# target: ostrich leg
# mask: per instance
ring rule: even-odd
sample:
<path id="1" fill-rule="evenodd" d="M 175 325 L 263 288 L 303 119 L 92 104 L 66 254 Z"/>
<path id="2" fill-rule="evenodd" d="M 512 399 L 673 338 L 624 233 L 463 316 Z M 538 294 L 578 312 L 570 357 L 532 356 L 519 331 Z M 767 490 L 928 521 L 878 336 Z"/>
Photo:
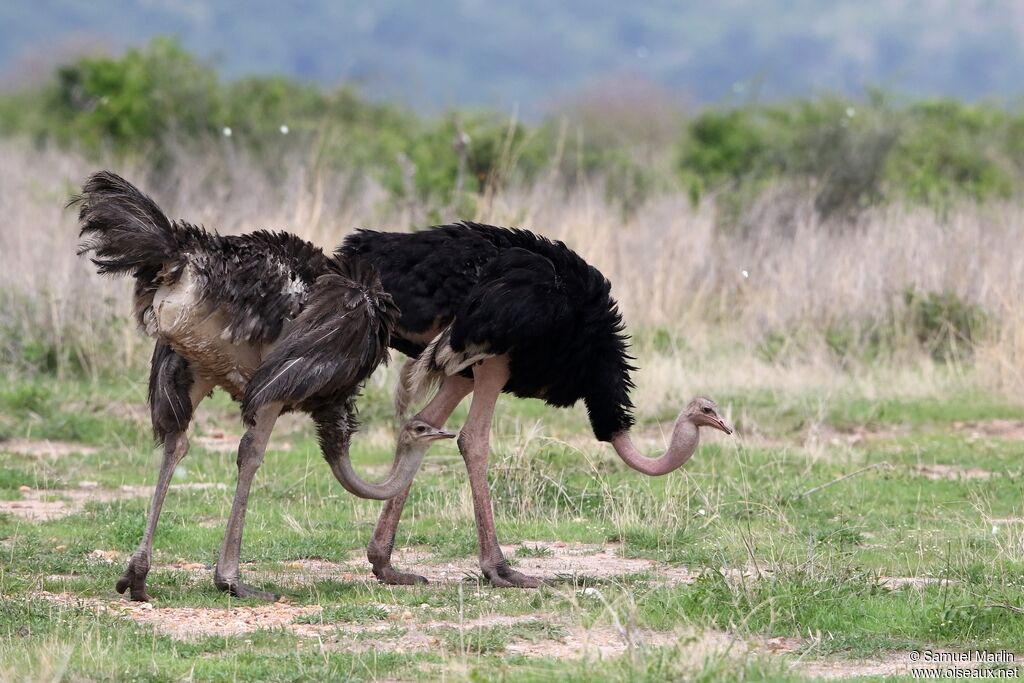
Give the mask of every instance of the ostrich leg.
<path id="1" fill-rule="evenodd" d="M 374 574 L 380 582 L 393 585 L 407 585 L 427 582 L 425 578 L 416 574 L 397 571 L 392 565 L 391 560 L 398 524 L 411 486 L 387 501 L 380 516 L 367 549 L 367 556 L 372 566 Z M 473 380 L 459 376 L 449 376 L 444 379 L 436 395 L 413 419 L 419 419 L 438 428 L 442 427 L 463 398 L 473 391 Z"/>
<path id="2" fill-rule="evenodd" d="M 511 568 L 504 557 L 497 539 L 487 481 L 487 469 L 489 453 L 489 437 L 495 405 L 509 377 L 508 359 L 504 356 L 495 356 L 480 362 L 474 366 L 474 394 L 468 417 L 458 439 L 458 444 L 468 470 L 480 549 L 480 566 L 485 577 L 496 587 L 511 587 L 534 588 L 543 583 L 540 579 L 525 575 Z"/>
<path id="3" fill-rule="evenodd" d="M 271 601 L 278 599 L 277 595 L 250 587 L 241 582 L 239 574 L 240 551 L 248 499 L 253 479 L 263 460 L 268 441 L 281 408 L 279 403 L 265 405 L 257 414 L 255 423 L 240 440 L 237 462 L 239 472 L 235 495 L 218 561 L 214 573 L 214 582 L 217 588 L 240 598 L 256 598 Z"/>
<path id="4" fill-rule="evenodd" d="M 178 415 L 174 421 L 180 425 L 176 431 L 168 432 L 164 438 L 164 453 L 142 539 L 137 549 L 130 559 L 125 571 L 116 583 L 116 590 L 122 594 L 127 590 L 132 601 L 147 601 L 151 600 L 146 591 L 146 578 L 150 569 L 153 539 L 166 495 L 175 469 L 188 452 L 189 444 L 185 431 L 195 409 L 213 387 L 209 382 L 199 379 L 194 379 L 185 396 L 179 396 L 178 407 L 189 405 L 192 411 L 182 420 Z M 161 385 L 160 390 L 174 391 L 174 387 Z M 163 405 L 166 410 L 172 406 L 171 402 L 169 398 Z M 154 416 L 154 422 L 158 421 L 158 416 Z"/>

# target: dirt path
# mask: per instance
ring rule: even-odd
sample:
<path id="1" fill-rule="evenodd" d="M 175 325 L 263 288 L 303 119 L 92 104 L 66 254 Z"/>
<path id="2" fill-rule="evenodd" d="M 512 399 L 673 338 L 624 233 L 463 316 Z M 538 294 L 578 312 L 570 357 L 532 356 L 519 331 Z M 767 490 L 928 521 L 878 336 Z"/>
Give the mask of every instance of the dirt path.
<path id="1" fill-rule="evenodd" d="M 117 489 L 101 489 L 93 482 L 81 482 L 78 489 L 33 489 L 26 487 L 20 488 L 21 500 L 0 500 L 0 513 L 8 513 L 25 520 L 33 522 L 43 522 L 61 518 L 81 512 L 88 502 L 108 502 L 124 499 L 152 496 L 155 487 L 149 486 L 125 485 Z M 226 490 L 228 485 L 221 483 L 171 484 L 170 490 L 205 490 L 209 489 Z"/>
<path id="2" fill-rule="evenodd" d="M 916 664 L 908 651 L 889 652 L 874 660 L 850 660 L 832 657 L 818 659 L 799 654 L 811 643 L 805 639 L 790 637 L 743 637 L 721 630 L 684 627 L 667 632 L 600 624 L 588 628 L 564 623 L 558 615 L 541 613 L 513 616 L 491 614 L 471 619 L 437 618 L 429 613 L 426 605 L 415 608 L 381 604 L 376 606 L 385 617 L 368 623 L 320 621 L 324 609 L 320 605 L 299 606 L 282 603 L 255 606 L 193 607 L 157 607 L 152 604 L 78 597 L 65 593 L 38 592 L 35 597 L 61 606 L 82 608 L 151 626 L 156 632 L 184 641 L 206 636 L 241 637 L 262 630 L 280 630 L 314 642 L 319 649 L 358 652 L 375 651 L 406 654 L 416 652 L 447 650 L 451 654 L 474 656 L 481 638 L 488 638 L 488 628 L 508 628 L 513 635 L 519 626 L 540 625 L 553 629 L 550 636 L 524 637 L 510 636 L 507 642 L 489 647 L 489 651 L 532 658 L 573 659 L 610 659 L 648 648 L 675 647 L 686 661 L 698 663 L 723 657 L 782 657 L 787 666 L 804 677 L 838 679 L 868 676 L 908 675 L 911 668 L 968 669 L 977 667 L 977 663 Z"/>
<path id="3" fill-rule="evenodd" d="M 132 620 L 139 624 L 151 626 L 158 632 L 183 641 L 208 636 L 241 636 L 261 630 L 282 629 L 300 637 L 317 639 L 325 649 L 344 649 L 350 651 L 376 650 L 405 653 L 438 649 L 448 643 L 448 649 L 472 651 L 481 629 L 508 627 L 529 623 L 560 624 L 560 619 L 555 614 L 533 614 L 520 616 L 488 615 L 466 620 L 429 618 L 424 608 L 412 609 L 381 604 L 377 606 L 387 617 L 369 624 L 345 622 L 319 624 L 315 616 L 323 613 L 322 606 L 296 606 L 283 603 L 255 606 L 237 606 L 210 608 L 157 607 L 152 604 L 94 598 L 77 598 L 69 593 L 36 592 L 39 599 L 66 607 L 77 607 Z M 735 648 L 745 652 L 751 647 L 739 639 L 724 632 L 687 629 L 665 632 L 637 629 L 628 630 L 606 625 L 590 627 L 564 626 L 560 634 L 550 638 L 512 638 L 504 652 L 530 657 L 578 658 L 583 657 L 616 657 L 633 648 L 660 647 L 677 645 L 694 654 L 709 655 Z"/>
<path id="4" fill-rule="evenodd" d="M 49 440 L 11 439 L 0 442 L 0 452 L 9 453 L 38 458 L 48 458 L 55 459 L 75 454 L 88 455 L 98 452 L 97 448 L 77 443 L 71 442 Z"/>

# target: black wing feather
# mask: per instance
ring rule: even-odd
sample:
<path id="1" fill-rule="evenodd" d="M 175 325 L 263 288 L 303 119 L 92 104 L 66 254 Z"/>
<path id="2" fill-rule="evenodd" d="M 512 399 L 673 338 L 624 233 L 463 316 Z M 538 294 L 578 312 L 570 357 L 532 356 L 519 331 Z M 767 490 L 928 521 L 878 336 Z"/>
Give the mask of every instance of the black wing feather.
<path id="1" fill-rule="evenodd" d="M 460 352 L 473 348 L 495 354 L 503 354 L 518 346 L 531 345 L 540 339 L 547 339 L 565 324 L 571 313 L 570 303 L 552 262 L 543 256 L 520 248 L 511 248 L 502 252 L 488 263 L 458 311 L 452 324 L 450 343 L 453 350 Z"/>

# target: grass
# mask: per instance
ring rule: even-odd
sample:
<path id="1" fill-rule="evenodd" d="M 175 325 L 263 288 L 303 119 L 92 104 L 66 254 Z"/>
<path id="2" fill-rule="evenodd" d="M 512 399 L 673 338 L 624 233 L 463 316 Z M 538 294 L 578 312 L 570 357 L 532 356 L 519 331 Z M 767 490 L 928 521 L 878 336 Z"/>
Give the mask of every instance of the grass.
<path id="1" fill-rule="evenodd" d="M 963 421 L 1024 420 L 1024 320 L 1018 300 L 1004 297 L 1023 285 L 1013 250 L 1023 224 L 1019 205 L 951 207 L 945 214 L 897 206 L 866 210 L 853 225 L 823 225 L 812 213 L 765 205 L 738 234 L 717 230 L 713 205 L 692 206 L 682 193 L 655 194 L 626 213 L 586 183 L 564 195 L 541 184 L 497 189 L 467 218 L 530 227 L 577 248 L 609 277 L 636 342 L 638 443 L 651 452 L 662 448 L 679 407 L 698 392 L 715 398 L 739 430 L 736 438 L 710 436 L 683 470 L 663 478 L 643 479 L 592 439 L 584 409 L 554 410 L 537 401 L 501 401 L 489 474 L 499 536 L 516 568 L 573 561 L 575 568 L 538 591 L 498 591 L 482 585 L 476 562 L 477 538 L 464 467 L 453 442 L 434 446 L 412 490 L 396 545 L 418 552 L 401 569 L 454 567 L 455 580 L 410 587 L 383 587 L 370 579 L 363 553 L 381 504 L 352 498 L 330 477 L 307 421 L 282 421 L 253 487 L 243 547 L 244 574 L 252 583 L 283 593 L 300 609 L 281 625 L 239 635 L 177 639 L 120 615 L 112 586 L 141 535 L 149 502 L 144 497 L 94 496 L 75 514 L 39 523 L 0 512 L 0 680 L 196 680 L 415 679 L 543 681 L 794 680 L 806 673 L 796 660 L 834 664 L 866 657 L 897 659 L 906 648 L 1007 648 L 1024 655 L 1024 457 L 1024 441 L 963 429 Z M 152 345 L 130 325 L 130 283 L 100 278 L 73 253 L 73 216 L 59 206 L 96 164 L 73 154 L 3 142 L 0 248 L 9 266 L 0 277 L 0 505 L 35 497 L 73 503 L 93 481 L 101 492 L 152 484 L 159 459 L 147 425 L 145 359 Z M 437 207 L 397 207 L 370 183 L 359 193 L 289 162 L 272 179 L 243 164 L 210 157 L 167 169 L 153 191 L 167 211 L 231 234 L 260 227 L 290 228 L 328 248 L 355 225 L 400 228 Z M 235 455 L 194 437 L 192 451 L 175 472 L 174 484 L 223 484 L 228 488 L 172 488 L 158 529 L 149 588 L 160 609 L 253 607 L 217 592 L 211 578 L 236 477 Z M 380 479 L 392 456 L 390 391 L 397 363 L 372 377 L 359 404 L 365 428 L 352 449 L 356 468 Z M 948 336 L 951 320 L 940 310 L 915 329 L 906 293 L 985 312 L 985 335 L 947 361 L 919 336 L 932 328 Z M 220 392 L 201 407 L 195 435 L 240 435 L 237 408 Z M 568 656 L 584 633 L 604 635 L 607 646 L 622 646 L 622 632 L 647 644 L 620 656 Z M 59 457 L 12 453 L 4 439 L 61 441 L 79 446 Z M 622 571 L 603 570 L 607 547 L 624 562 Z M 766 640 L 781 638 L 792 652 L 774 655 Z M 118 168 L 144 185 L 144 168 Z M 43 592 L 72 596 L 63 603 L 41 598 Z"/>
<path id="2" fill-rule="evenodd" d="M 755 646 L 760 638 L 793 638 L 791 659 L 857 660 L 922 647 L 1024 651 L 1024 524 L 1009 520 L 1024 518 L 1024 442 L 959 431 L 954 422 L 1024 417 L 1021 407 L 993 399 L 971 402 L 967 417 L 955 407 L 973 390 L 965 384 L 955 401 L 895 395 L 872 401 L 850 384 L 840 392 L 783 394 L 776 411 L 754 391 L 744 419 L 747 436 L 709 441 L 682 471 L 666 478 L 643 479 L 625 468 L 608 450 L 586 438 L 586 415 L 580 410 L 541 410 L 536 402 L 504 400 L 499 411 L 491 477 L 499 534 L 516 564 L 559 559 L 549 540 L 602 546 L 616 542 L 621 557 L 657 561 L 646 569 L 599 576 L 600 554 L 578 558 L 583 570 L 536 591 L 498 591 L 481 584 L 475 569 L 476 537 L 462 461 L 449 443 L 433 449 L 410 497 L 397 545 L 420 548 L 423 563 L 464 567 L 463 581 L 393 588 L 368 581 L 363 551 L 380 505 L 346 495 L 327 474 L 309 426 L 299 420 L 276 436 L 254 488 L 243 547 L 244 573 L 256 584 L 285 593 L 294 605 L 321 608 L 291 621 L 320 631 L 320 641 L 278 628 L 232 636 L 178 640 L 91 604 L 111 604 L 113 583 L 142 532 L 148 501 L 141 497 L 91 501 L 77 514 L 39 524 L 0 514 L 0 678 L 268 680 L 447 677 L 480 680 L 528 680 L 793 679 L 801 674 Z M 123 407 L 143 401 L 142 387 L 133 379 L 13 382 L 1 393 L 8 437 L 59 438 L 95 447 L 95 452 L 51 458 L 7 453 L 0 457 L 0 500 L 19 500 L 24 486 L 47 490 L 58 500 L 82 481 L 98 481 L 101 489 L 152 483 L 158 458 L 143 424 Z M 149 587 L 159 607 L 221 608 L 246 604 L 215 591 L 210 576 L 230 503 L 230 489 L 172 489 L 160 524 Z M 659 644 L 623 657 L 581 660 L 549 654 L 596 627 L 614 635 L 618 628 L 662 635 Z M 174 482 L 234 484 L 234 454 L 207 450 L 197 441 Z M 387 465 L 390 450 L 383 420 L 370 416 L 353 457 L 361 470 Z M 231 402 L 218 395 L 201 409 L 197 431 L 238 433 Z M 694 647 L 704 633 L 728 632 L 753 647 L 731 657 Z M 946 465 L 992 472 L 988 478 L 928 478 L 918 468 Z M 385 390 L 373 388 L 366 399 L 369 415 L 387 415 Z M 859 440 L 810 444 L 806 434 L 868 434 Z M 338 569 L 315 574 L 294 568 L 312 560 L 338 563 Z M 83 603 L 38 600 L 39 591 L 69 594 Z M 682 584 L 664 581 L 673 567 L 698 578 Z M 510 653 L 513 642 L 541 648 L 537 657 Z M 889 577 L 921 577 L 922 585 L 894 584 Z M 123 557 L 107 563 L 95 550 L 118 551 Z M 185 561 L 208 567 L 198 572 L 175 568 Z M 434 645 L 409 648 L 416 634 Z"/>

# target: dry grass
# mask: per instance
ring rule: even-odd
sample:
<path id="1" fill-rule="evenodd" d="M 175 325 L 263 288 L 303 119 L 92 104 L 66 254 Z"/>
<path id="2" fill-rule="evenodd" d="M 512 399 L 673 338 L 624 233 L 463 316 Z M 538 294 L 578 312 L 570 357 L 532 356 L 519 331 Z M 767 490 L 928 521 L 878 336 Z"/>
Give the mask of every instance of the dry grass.
<path id="1" fill-rule="evenodd" d="M 704 388 L 758 384 L 791 388 L 843 375 L 821 341 L 822 331 L 839 321 L 869 319 L 900 307 L 904 291 L 947 292 L 983 307 L 996 322 L 976 353 L 978 376 L 1005 394 L 1021 394 L 1024 383 L 1024 313 L 1017 293 L 1024 290 L 1024 261 L 1013 247 L 1024 239 L 1024 209 L 1016 205 L 965 206 L 942 217 L 924 208 L 894 206 L 867 211 L 853 222 L 822 224 L 808 204 L 790 200 L 759 203 L 741 235 L 716 228 L 713 202 L 694 208 L 682 193 L 654 196 L 625 217 L 598 186 L 580 186 L 568 193 L 554 182 L 490 193 L 470 218 L 526 227 L 567 242 L 608 275 L 631 330 L 662 331 L 658 355 L 641 348 L 647 367 L 641 378 L 642 404 L 652 405 L 680 394 L 679 381 Z M 0 273 L 0 358 L 25 359 L 27 343 L 50 350 L 58 372 L 77 365 L 92 372 L 139 363 L 150 346 L 129 324 L 129 283 L 102 280 L 75 253 L 75 216 L 62 205 L 88 174 L 102 166 L 72 154 L 8 141 L 0 143 L 0 248 L 5 266 Z M 264 227 L 291 230 L 330 249 L 356 226 L 406 230 L 408 212 L 370 180 L 320 174 L 298 156 L 272 180 L 254 166 L 229 155 L 212 154 L 154 179 L 140 165 L 108 164 L 155 196 L 168 213 L 229 233 Z M 901 358 L 900 368 L 872 370 L 873 376 L 912 374 L 919 393 L 930 393 L 950 376 L 912 353 Z M 761 359 L 757 349 L 769 335 L 804 335 L 797 354 L 782 364 Z"/>

